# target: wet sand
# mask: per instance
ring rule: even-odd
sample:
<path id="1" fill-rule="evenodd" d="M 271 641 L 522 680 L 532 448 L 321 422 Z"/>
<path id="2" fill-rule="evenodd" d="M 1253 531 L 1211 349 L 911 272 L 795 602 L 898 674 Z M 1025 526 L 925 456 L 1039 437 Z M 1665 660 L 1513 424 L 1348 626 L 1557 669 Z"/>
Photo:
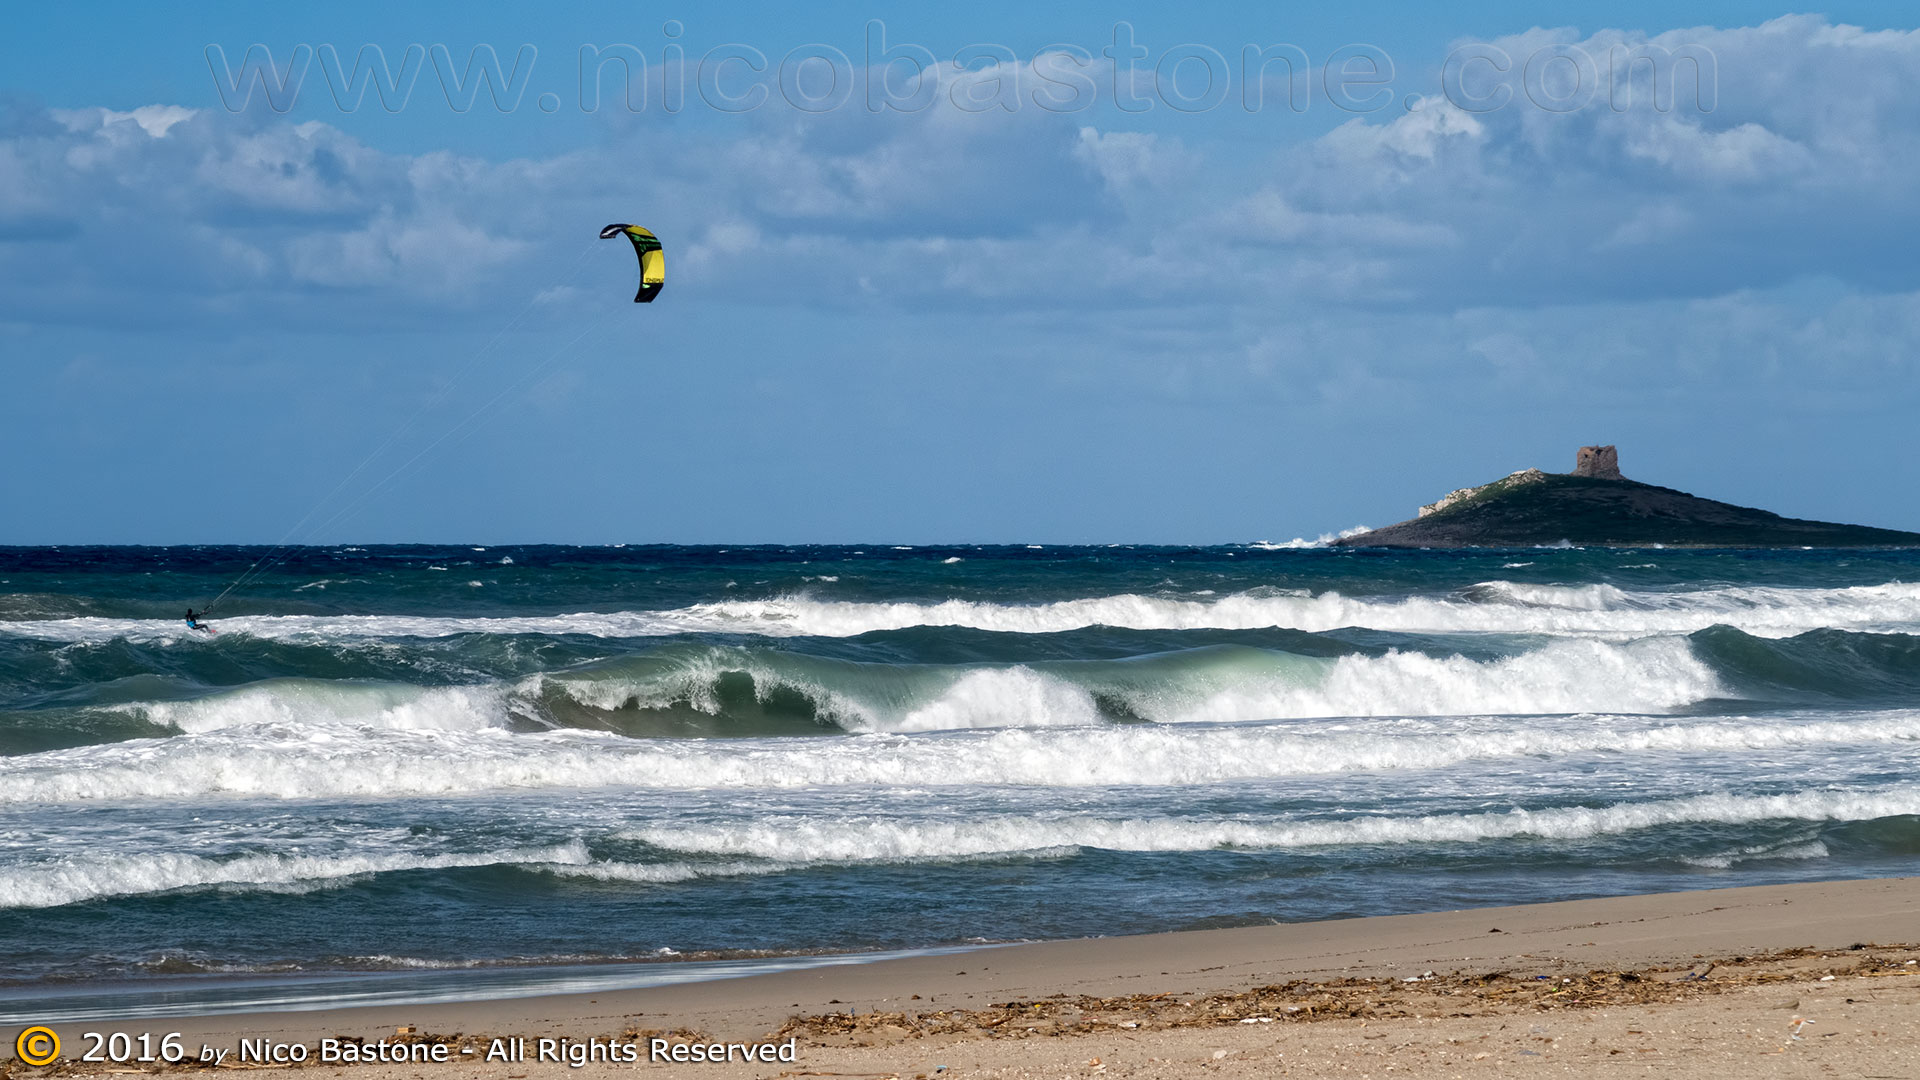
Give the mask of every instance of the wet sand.
<path id="1" fill-rule="evenodd" d="M 444 1042 L 452 1064 L 352 1065 L 354 1076 L 562 1076 L 622 1069 L 695 1076 L 972 1076 L 1501 1075 L 1510 1068 L 1581 1076 L 1641 1075 L 1687 1060 L 1718 1075 L 1734 1067 L 1756 1076 L 1829 1075 L 1920 1077 L 1920 949 L 1920 881 L 1917 877 L 1729 889 L 1375 918 L 1032 944 L 647 989 L 481 1002 L 58 1025 L 70 1056 L 80 1031 L 180 1032 L 187 1047 L 235 1048 L 242 1037 L 316 1046 L 322 1038 Z M 648 1063 L 652 1037 L 677 1044 L 794 1042 L 789 1062 Z M 583 1068 L 536 1060 L 540 1039 L 637 1043 L 638 1064 L 594 1062 Z M 485 1062 L 494 1037 L 527 1039 L 527 1060 Z M 108 1067 L 73 1065 L 60 1072 L 108 1074 Z"/>

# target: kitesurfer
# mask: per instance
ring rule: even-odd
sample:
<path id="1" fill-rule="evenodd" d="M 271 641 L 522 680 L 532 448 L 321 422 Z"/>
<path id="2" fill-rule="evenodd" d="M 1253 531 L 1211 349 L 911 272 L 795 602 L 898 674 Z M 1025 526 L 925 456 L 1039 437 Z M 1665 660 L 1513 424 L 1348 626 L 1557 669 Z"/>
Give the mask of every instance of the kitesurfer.
<path id="1" fill-rule="evenodd" d="M 190 629 L 211 634 L 211 628 L 200 621 L 205 613 L 196 613 L 191 607 L 187 610 L 185 618 L 186 624 Z"/>

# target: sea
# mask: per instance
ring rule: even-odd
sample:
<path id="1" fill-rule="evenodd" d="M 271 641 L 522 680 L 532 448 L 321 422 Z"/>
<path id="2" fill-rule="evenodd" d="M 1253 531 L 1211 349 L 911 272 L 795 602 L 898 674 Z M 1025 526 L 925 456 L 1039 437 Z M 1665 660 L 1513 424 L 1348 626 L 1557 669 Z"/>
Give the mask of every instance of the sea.
<path id="1" fill-rule="evenodd" d="M 0 1020 L 439 1000 L 640 985 L 995 943 L 1234 926 L 1817 879 L 1920 874 L 1920 551 L 1521 550 L 1385 551 L 1296 543 L 1217 546 L 600 546 L 80 547 L 0 549 Z M 234 584 L 201 634 L 182 618 Z"/>

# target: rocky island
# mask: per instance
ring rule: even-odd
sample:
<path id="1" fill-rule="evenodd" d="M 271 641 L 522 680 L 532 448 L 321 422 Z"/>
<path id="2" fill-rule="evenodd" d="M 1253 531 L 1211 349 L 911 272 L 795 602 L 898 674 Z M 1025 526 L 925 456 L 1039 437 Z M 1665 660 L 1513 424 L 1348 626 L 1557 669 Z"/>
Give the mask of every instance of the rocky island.
<path id="1" fill-rule="evenodd" d="M 1616 446 L 1580 447 L 1573 473 L 1557 474 L 1529 468 L 1481 486 L 1457 490 L 1420 509 L 1417 518 L 1337 540 L 1337 547 L 1521 547 L 1569 543 L 1582 546 L 1649 546 L 1755 548 L 1814 547 L 1920 547 L 1920 533 L 1783 517 L 1770 512 L 1702 498 L 1681 491 L 1626 479 L 1620 472 Z"/>

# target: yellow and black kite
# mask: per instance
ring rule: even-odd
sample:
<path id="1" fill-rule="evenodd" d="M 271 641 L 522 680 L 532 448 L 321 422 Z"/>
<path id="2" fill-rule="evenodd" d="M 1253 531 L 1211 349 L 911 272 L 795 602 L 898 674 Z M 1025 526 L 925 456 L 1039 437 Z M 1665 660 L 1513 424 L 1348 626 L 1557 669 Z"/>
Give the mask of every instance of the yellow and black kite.
<path id="1" fill-rule="evenodd" d="M 649 303 L 655 299 L 664 285 L 664 255 L 661 242 L 650 230 L 636 225 L 617 223 L 605 226 L 599 235 L 602 240 L 624 235 L 631 240 L 639 260 L 640 282 L 634 303 Z"/>

